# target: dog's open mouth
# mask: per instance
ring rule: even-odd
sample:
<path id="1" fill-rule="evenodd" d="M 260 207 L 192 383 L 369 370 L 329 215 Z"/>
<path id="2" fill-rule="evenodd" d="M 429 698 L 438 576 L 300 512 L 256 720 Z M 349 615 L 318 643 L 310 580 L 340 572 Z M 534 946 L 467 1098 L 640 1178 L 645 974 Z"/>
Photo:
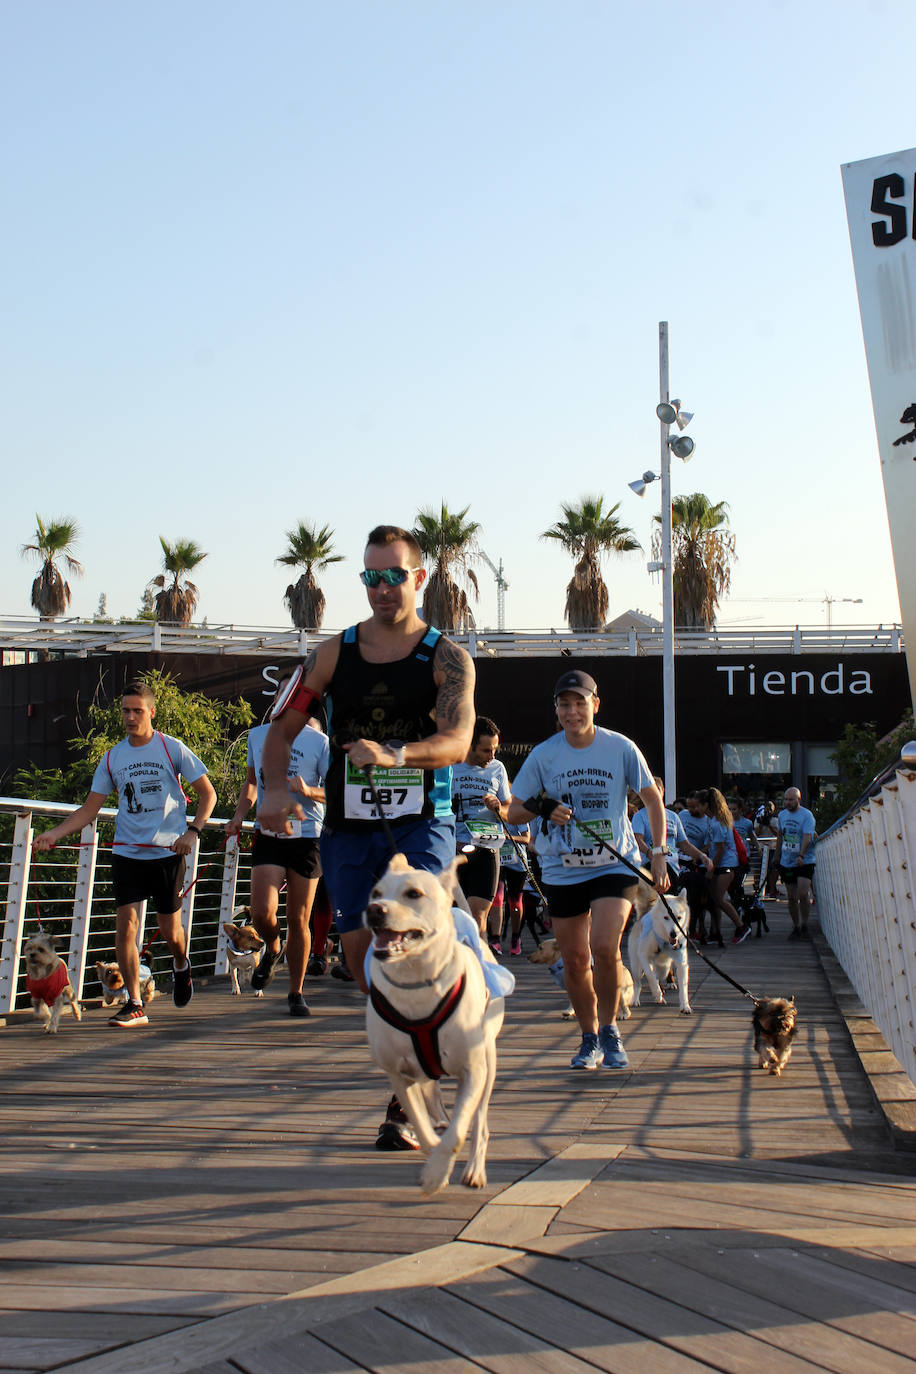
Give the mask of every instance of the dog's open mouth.
<path id="1" fill-rule="evenodd" d="M 413 929 L 404 931 L 397 931 L 387 927 L 375 927 L 373 931 L 373 940 L 372 949 L 375 956 L 384 959 L 407 952 L 411 946 L 422 939 L 423 931 Z"/>

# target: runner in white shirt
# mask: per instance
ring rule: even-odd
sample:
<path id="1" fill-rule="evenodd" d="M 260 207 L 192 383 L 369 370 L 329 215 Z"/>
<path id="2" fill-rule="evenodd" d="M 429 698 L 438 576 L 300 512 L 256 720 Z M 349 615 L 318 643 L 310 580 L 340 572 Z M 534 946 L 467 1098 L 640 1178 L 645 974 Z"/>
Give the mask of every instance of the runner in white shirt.
<path id="1" fill-rule="evenodd" d="M 291 817 L 292 835 L 279 835 L 264 828 L 257 819 L 252 854 L 251 893 L 251 919 L 266 945 L 252 977 L 252 987 L 260 991 L 270 983 L 281 951 L 280 929 L 277 917 L 281 887 L 286 883 L 287 963 L 289 974 L 288 1004 L 291 1017 L 305 1017 L 311 1014 L 302 992 L 310 948 L 309 920 L 321 872 L 319 841 L 324 815 L 324 781 L 330 761 L 329 741 L 315 720 L 302 729 L 291 744 L 288 781 L 304 815 Z M 264 777 L 260 759 L 269 724 L 254 727 L 248 734 L 247 778 L 233 816 L 227 826 L 227 834 L 239 834 L 252 803 L 256 801 L 259 814 L 264 792 Z M 278 692 L 291 677 L 288 673 L 278 684 Z"/>
<path id="2" fill-rule="evenodd" d="M 515 825 L 541 816 L 548 829 L 537 841 L 545 893 L 564 966 L 567 990 L 582 1032 L 582 1045 L 570 1062 L 573 1068 L 626 1068 L 629 1062 L 616 1024 L 621 974 L 620 941 L 631 908 L 637 881 L 629 869 L 575 823 L 579 819 L 629 861 L 639 863 L 639 853 L 627 815 L 627 788 L 637 790 L 649 813 L 652 840 L 651 873 L 659 892 L 670 888 L 665 857 L 666 824 L 662 801 L 642 753 L 629 738 L 594 725 L 599 704 L 596 681 L 582 670 L 565 672 L 555 686 L 554 700 L 561 731 L 533 749 L 514 782 L 508 820 Z"/>
<path id="3" fill-rule="evenodd" d="M 179 1008 L 190 1003 L 193 989 L 186 936 L 181 921 L 180 899 L 186 855 L 190 853 L 217 802 L 203 762 L 180 741 L 155 729 L 155 694 L 145 682 L 132 682 L 123 692 L 121 714 L 128 737 L 111 748 L 98 764 L 87 800 L 71 816 L 37 838 L 35 849 L 49 852 L 61 838 L 80 830 L 96 818 L 112 789 L 118 792 L 118 808 L 112 857 L 112 876 L 116 907 L 116 957 L 129 998 L 108 1021 L 109 1027 L 128 1028 L 147 1026 L 149 1017 L 141 1001 L 138 935 L 140 910 L 146 900 L 155 905 L 159 931 L 173 958 L 173 1000 Z M 194 820 L 186 822 L 186 797 L 181 784 L 182 775 L 198 796 Z"/>
<path id="4" fill-rule="evenodd" d="M 451 784 L 452 807 L 456 817 L 456 849 L 459 854 L 465 853 L 468 861 L 458 869 L 459 881 L 482 935 L 487 932 L 487 921 L 496 892 L 499 879 L 499 854 L 503 840 L 502 822 L 506 819 L 511 792 L 505 767 L 495 756 L 499 746 L 499 731 L 493 720 L 480 716 L 475 721 L 471 747 L 463 763 L 453 766 Z M 499 931 L 490 930 L 490 944 L 495 953 L 500 954 Z"/>

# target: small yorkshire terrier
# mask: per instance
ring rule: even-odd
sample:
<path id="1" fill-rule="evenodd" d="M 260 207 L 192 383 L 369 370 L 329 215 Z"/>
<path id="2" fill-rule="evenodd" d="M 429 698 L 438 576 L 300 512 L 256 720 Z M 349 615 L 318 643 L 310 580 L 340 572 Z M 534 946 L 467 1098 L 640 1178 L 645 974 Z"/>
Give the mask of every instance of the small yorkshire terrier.
<path id="1" fill-rule="evenodd" d="M 22 951 L 26 969 L 26 983 L 35 1016 L 44 1020 L 44 1033 L 56 1034 L 66 998 L 70 1004 L 77 1021 L 81 1020 L 81 1009 L 70 980 L 67 965 L 57 954 L 55 948 L 55 937 L 42 931 L 26 940 Z"/>
<path id="2" fill-rule="evenodd" d="M 98 978 L 102 986 L 103 1005 L 109 1006 L 116 1002 L 125 1002 L 128 996 L 123 977 L 116 962 L 96 962 L 95 966 Z M 156 988 L 151 970 L 147 965 L 141 964 L 139 968 L 141 1000 L 145 1006 L 156 996 Z"/>
<path id="3" fill-rule="evenodd" d="M 223 923 L 223 929 L 228 939 L 227 954 L 232 995 L 241 995 L 239 972 L 250 983 L 252 973 L 256 967 L 265 942 L 250 921 L 250 908 L 242 907 L 233 912 L 235 923 Z M 255 990 L 255 997 L 263 998 L 263 990 Z"/>
<path id="4" fill-rule="evenodd" d="M 756 1002 L 753 1015 L 754 1049 L 758 1057 L 758 1067 L 767 1069 L 771 1075 L 780 1076 L 792 1053 L 792 1041 L 797 1031 L 797 1014 L 794 997 L 790 999 L 776 998 L 763 998 Z"/>

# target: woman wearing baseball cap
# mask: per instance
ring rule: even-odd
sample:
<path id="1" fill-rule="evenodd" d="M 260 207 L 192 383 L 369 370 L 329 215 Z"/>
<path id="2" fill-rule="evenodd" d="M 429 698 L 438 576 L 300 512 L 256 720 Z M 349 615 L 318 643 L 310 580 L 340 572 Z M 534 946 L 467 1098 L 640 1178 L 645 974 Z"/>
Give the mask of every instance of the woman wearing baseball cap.
<path id="1" fill-rule="evenodd" d="M 599 836 L 633 864 L 641 861 L 627 814 L 627 788 L 637 790 L 645 805 L 652 830 L 651 876 L 660 892 L 669 889 L 665 847 L 666 825 L 663 804 L 644 756 L 632 739 L 594 723 L 600 705 L 596 681 L 581 669 L 562 674 L 554 689 L 554 703 L 561 731 L 534 748 L 514 781 L 508 821 L 516 825 L 540 817 L 541 823 L 536 845 L 542 869 L 543 886 L 563 962 L 566 987 L 582 1033 L 582 1044 L 570 1062 L 572 1068 L 627 1068 L 629 1062 L 616 1024 L 621 970 L 620 941 L 636 894 L 637 880 L 630 870 L 594 837 Z M 593 834 L 579 828 L 577 820 L 584 822 Z"/>

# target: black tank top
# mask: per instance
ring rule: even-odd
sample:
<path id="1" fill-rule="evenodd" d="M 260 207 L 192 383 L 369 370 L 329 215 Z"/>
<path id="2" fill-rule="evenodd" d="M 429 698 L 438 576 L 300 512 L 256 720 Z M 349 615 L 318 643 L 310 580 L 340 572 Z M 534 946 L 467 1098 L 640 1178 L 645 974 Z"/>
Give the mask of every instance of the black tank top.
<path id="1" fill-rule="evenodd" d="M 389 663 L 369 663 L 360 654 L 357 625 L 343 633 L 337 664 L 326 693 L 331 762 L 325 783 L 327 813 L 325 825 L 330 829 L 358 830 L 374 824 L 369 795 L 360 795 L 363 780 L 351 774 L 348 789 L 347 757 L 340 746 L 359 738 L 395 745 L 415 742 L 434 734 L 437 728 L 433 715 L 438 692 L 434 679 L 433 658 L 441 632 L 431 627 L 406 657 Z M 439 815 L 451 815 L 451 767 L 431 771 L 411 770 L 409 765 L 401 777 L 393 777 L 391 789 L 377 786 L 385 813 L 394 825 Z M 397 815 L 402 790 L 397 782 L 422 784 L 422 801 L 406 815 Z M 364 811 L 363 819 L 352 816 L 353 809 Z"/>

